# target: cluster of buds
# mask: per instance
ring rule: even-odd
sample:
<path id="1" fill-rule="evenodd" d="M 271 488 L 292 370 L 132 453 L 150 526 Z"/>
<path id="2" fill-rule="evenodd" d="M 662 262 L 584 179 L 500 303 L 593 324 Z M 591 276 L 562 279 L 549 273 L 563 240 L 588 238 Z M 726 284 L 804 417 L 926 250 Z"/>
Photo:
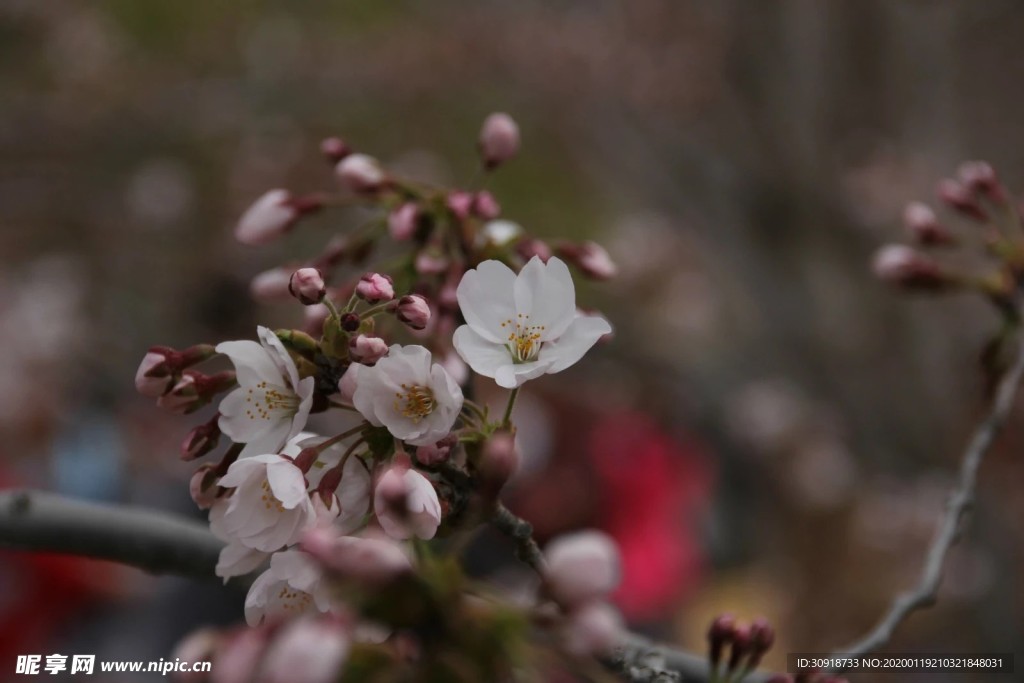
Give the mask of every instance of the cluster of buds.
<path id="1" fill-rule="evenodd" d="M 947 178 L 938 183 L 936 193 L 939 200 L 949 211 L 973 226 L 968 235 L 957 235 L 927 204 L 916 201 L 905 206 L 903 221 L 912 245 L 892 244 L 881 247 L 874 257 L 873 270 L 880 280 L 905 289 L 932 292 L 971 290 L 979 292 L 993 302 L 1004 312 L 1014 309 L 1017 288 L 1024 270 L 1024 225 L 1021 214 L 991 166 L 987 162 L 975 161 L 961 164 L 956 178 Z M 946 263 L 943 254 L 967 244 L 971 235 L 979 237 L 993 266 L 981 272 L 967 272 Z"/>
<path id="2" fill-rule="evenodd" d="M 709 664 L 712 681 L 723 681 L 727 683 L 740 683 L 748 674 L 759 666 L 763 657 L 770 649 L 774 643 L 774 630 L 764 618 L 758 618 L 748 624 L 740 623 L 732 615 L 721 615 L 711 623 L 707 635 L 709 646 Z"/>

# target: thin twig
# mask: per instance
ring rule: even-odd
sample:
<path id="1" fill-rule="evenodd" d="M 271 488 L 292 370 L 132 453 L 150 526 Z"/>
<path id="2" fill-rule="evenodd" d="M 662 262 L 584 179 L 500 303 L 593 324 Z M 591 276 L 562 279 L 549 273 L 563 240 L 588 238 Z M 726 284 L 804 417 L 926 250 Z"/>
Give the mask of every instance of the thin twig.
<path id="1" fill-rule="evenodd" d="M 889 641 L 898 625 L 913 611 L 934 605 L 941 582 L 944 564 L 948 552 L 958 539 L 961 521 L 973 504 L 978 468 L 1010 414 L 1024 371 L 1024 339 L 1019 343 L 1017 354 L 1013 364 L 1000 381 L 992 406 L 987 416 L 974 431 L 962 458 L 957 484 L 951 495 L 944 515 L 930 545 L 922 571 L 916 586 L 896 597 L 883 617 L 872 630 L 861 639 L 835 653 L 835 657 L 856 657 L 875 651 Z"/>
<path id="2" fill-rule="evenodd" d="M 528 565 L 539 575 L 543 576 L 545 565 L 545 561 L 538 545 L 533 537 L 533 529 L 529 522 L 515 515 L 502 504 L 497 502 L 491 522 L 496 528 L 516 542 L 516 557 Z"/>
<path id="3" fill-rule="evenodd" d="M 28 490 L 0 491 L 0 547 L 78 555 L 122 563 L 156 574 L 164 573 L 191 577 L 212 578 L 223 543 L 213 536 L 203 523 L 144 509 L 71 500 L 55 494 Z"/>

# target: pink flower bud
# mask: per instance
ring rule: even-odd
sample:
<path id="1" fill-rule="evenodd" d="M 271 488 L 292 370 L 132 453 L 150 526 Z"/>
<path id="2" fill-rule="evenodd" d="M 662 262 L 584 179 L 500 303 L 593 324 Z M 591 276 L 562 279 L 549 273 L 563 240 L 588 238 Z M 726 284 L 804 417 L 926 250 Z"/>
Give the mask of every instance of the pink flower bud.
<path id="1" fill-rule="evenodd" d="M 240 628 L 224 637 L 212 662 L 213 679 L 214 683 L 250 683 L 256 679 L 257 666 L 265 653 L 269 630 L 265 628 Z"/>
<path id="2" fill-rule="evenodd" d="M 342 184 L 355 193 L 373 193 L 379 190 L 385 184 L 387 177 L 379 162 L 374 158 L 365 154 L 355 153 L 345 157 L 335 166 L 335 172 Z"/>
<path id="3" fill-rule="evenodd" d="M 475 194 L 473 205 L 473 213 L 480 218 L 484 220 L 492 220 L 497 218 L 501 212 L 501 208 L 493 194 L 487 191 L 482 191 Z"/>
<path id="4" fill-rule="evenodd" d="M 510 116 L 504 113 L 493 113 L 486 118 L 481 129 L 479 140 L 479 150 L 486 168 L 493 169 L 516 156 L 520 145 L 520 132 L 517 124 Z"/>
<path id="5" fill-rule="evenodd" d="M 970 161 L 962 163 L 958 170 L 958 178 L 967 188 L 973 192 L 984 195 L 994 202 L 1003 203 L 1007 200 L 1006 193 L 993 167 L 985 161 Z"/>
<path id="6" fill-rule="evenodd" d="M 759 665 L 764 654 L 768 652 L 774 643 L 775 637 L 775 633 L 769 622 L 763 618 L 757 618 L 750 625 L 750 630 L 751 656 L 747 666 L 750 668 L 755 668 Z"/>
<path id="7" fill-rule="evenodd" d="M 341 314 L 339 323 L 342 329 L 347 332 L 354 332 L 358 330 L 361 323 L 361 319 L 359 315 L 351 312 Z"/>
<path id="8" fill-rule="evenodd" d="M 321 142 L 320 149 L 322 154 L 332 163 L 336 164 L 347 156 L 352 153 L 351 149 L 341 138 L 335 137 L 328 137 Z"/>
<path id="9" fill-rule="evenodd" d="M 517 253 L 524 262 L 528 262 L 535 257 L 539 258 L 542 262 L 546 263 L 552 255 L 552 251 L 548 244 L 542 240 L 534 238 L 526 238 L 521 240 L 517 243 L 515 248 Z"/>
<path id="10" fill-rule="evenodd" d="M 218 412 L 207 422 L 197 426 L 187 435 L 181 445 L 180 454 L 181 460 L 190 461 L 196 459 L 210 452 L 217 446 L 221 433 L 219 425 L 220 412 Z"/>
<path id="11" fill-rule="evenodd" d="M 940 181 L 937 187 L 937 195 L 941 201 L 962 214 L 975 220 L 983 222 L 988 221 L 988 216 L 979 203 L 975 191 L 955 180 L 947 179 Z"/>
<path id="12" fill-rule="evenodd" d="M 353 403 L 353 397 L 357 384 L 357 371 L 354 367 L 354 365 L 350 365 L 338 381 L 338 388 L 341 400 L 350 405 Z"/>
<path id="13" fill-rule="evenodd" d="M 155 347 L 145 355 L 137 371 L 135 378 L 136 389 L 143 395 L 152 398 L 157 398 L 169 391 L 174 382 L 173 373 L 167 362 L 167 357 L 164 351 L 159 350 Z"/>
<path id="14" fill-rule="evenodd" d="M 326 295 L 326 285 L 321 272 L 315 268 L 306 267 L 296 270 L 292 275 L 289 282 L 289 292 L 303 304 L 308 306 L 320 303 Z"/>
<path id="15" fill-rule="evenodd" d="M 433 444 L 418 447 L 416 451 L 416 460 L 421 464 L 427 466 L 432 466 L 440 464 L 448 460 L 451 450 L 457 442 L 457 437 L 450 434 L 443 439 Z"/>
<path id="16" fill-rule="evenodd" d="M 934 212 L 929 206 L 921 202 L 910 202 L 905 208 L 903 214 L 903 221 L 908 231 L 917 243 L 926 246 L 942 246 L 955 244 L 956 240 L 944 227 L 940 225 Z"/>
<path id="17" fill-rule="evenodd" d="M 294 269 L 283 267 L 276 267 L 258 274 L 250 282 L 249 290 L 251 298 L 260 303 L 273 303 L 288 300 L 291 296 L 289 286 Z"/>
<path id="18" fill-rule="evenodd" d="M 244 212 L 235 228 L 235 237 L 239 242 L 249 245 L 258 245 L 272 242 L 290 229 L 299 218 L 300 212 L 291 204 L 292 194 L 286 189 L 275 189 L 267 192 L 258 199 Z"/>
<path id="19" fill-rule="evenodd" d="M 333 527 L 315 527 L 304 533 L 299 546 L 318 561 L 328 570 L 344 578 L 371 584 L 385 584 L 412 570 L 412 565 L 399 545 L 390 540 L 381 538 L 364 538 L 342 535 Z"/>
<path id="20" fill-rule="evenodd" d="M 591 602 L 570 612 L 562 631 L 567 650 L 578 655 L 593 655 L 598 656 L 606 654 L 621 643 L 624 627 L 621 617 L 614 608 L 604 602 Z"/>
<path id="21" fill-rule="evenodd" d="M 293 621 L 284 627 L 271 642 L 261 666 L 261 675 L 258 680 L 262 683 L 332 683 L 338 680 L 341 669 L 348 655 L 351 643 L 351 634 L 348 624 L 335 617 L 304 618 Z"/>
<path id="22" fill-rule="evenodd" d="M 390 276 L 377 273 L 366 273 L 361 278 L 356 286 L 355 293 L 362 299 L 372 304 L 384 301 L 391 301 L 394 297 L 393 281 Z"/>
<path id="23" fill-rule="evenodd" d="M 482 492 L 489 497 L 496 497 L 501 489 L 518 470 L 521 458 L 515 443 L 515 439 L 512 433 L 506 430 L 501 430 L 494 433 L 485 443 L 479 465 L 480 478 Z"/>
<path id="24" fill-rule="evenodd" d="M 544 553 L 547 561 L 545 580 L 547 592 L 560 604 L 568 608 L 604 597 L 616 587 L 620 579 L 620 560 L 618 548 L 610 536 L 600 531 L 589 530 L 558 537 L 549 543 Z"/>
<path id="25" fill-rule="evenodd" d="M 184 374 L 177 382 L 168 393 L 158 397 L 157 406 L 173 414 L 186 414 L 198 408 L 199 399 L 195 376 L 191 374 Z"/>
<path id="26" fill-rule="evenodd" d="M 216 466 L 209 464 L 204 464 L 193 474 L 190 480 L 190 494 L 193 500 L 200 509 L 208 509 L 216 502 L 218 486 L 216 484 L 218 477 L 217 478 Z"/>
<path id="27" fill-rule="evenodd" d="M 415 235 L 418 225 L 418 219 L 419 209 L 417 204 L 413 202 L 406 202 L 395 209 L 389 214 L 388 223 L 389 235 L 396 241 L 406 241 L 410 239 Z"/>
<path id="28" fill-rule="evenodd" d="M 712 667 L 716 668 L 719 664 L 721 660 L 724 647 L 732 642 L 735 633 L 736 625 L 735 618 L 731 615 L 725 614 L 716 618 L 710 626 L 707 635 L 709 643 L 709 657 Z"/>
<path id="29" fill-rule="evenodd" d="M 443 249 L 438 245 L 428 245 L 419 251 L 416 255 L 414 263 L 414 267 L 417 273 L 421 275 L 437 275 L 445 272 L 449 269 L 450 262 Z"/>
<path id="30" fill-rule="evenodd" d="M 414 535 L 422 539 L 429 539 L 434 536 L 441 520 L 440 503 L 432 483 L 418 471 L 410 467 L 408 456 L 403 454 L 395 457 L 393 462 L 380 477 L 374 491 L 374 513 L 383 530 L 392 538 L 403 540 Z"/>
<path id="31" fill-rule="evenodd" d="M 873 261 L 873 269 L 876 276 L 882 281 L 898 286 L 915 289 L 938 290 L 954 284 L 951 279 L 936 262 L 913 249 L 903 245 L 887 245 L 877 252 Z"/>
<path id="32" fill-rule="evenodd" d="M 375 365 L 379 360 L 387 355 L 389 349 L 387 343 L 382 338 L 360 334 L 350 340 L 349 347 L 349 354 L 352 359 L 364 365 L 371 366 Z"/>
<path id="33" fill-rule="evenodd" d="M 560 245 L 557 250 L 560 256 L 574 265 L 585 275 L 596 280 L 607 280 L 615 277 L 618 271 L 617 267 L 606 250 L 596 242 L 586 241 L 578 244 L 565 243 Z"/>
<path id="34" fill-rule="evenodd" d="M 474 199 L 472 194 L 464 191 L 454 191 L 449 194 L 447 198 L 447 205 L 449 209 L 458 219 L 463 220 L 467 219 L 470 215 Z"/>
<path id="35" fill-rule="evenodd" d="M 420 330 L 425 329 L 431 318 L 431 313 L 430 308 L 427 302 L 422 296 L 413 294 L 404 296 L 399 300 L 396 310 L 396 315 L 399 320 L 415 330 Z"/>
<path id="36" fill-rule="evenodd" d="M 749 626 L 740 624 L 736 626 L 733 634 L 731 650 L 729 659 L 727 663 L 727 670 L 731 672 L 737 670 L 744 657 L 750 652 L 751 640 Z"/>

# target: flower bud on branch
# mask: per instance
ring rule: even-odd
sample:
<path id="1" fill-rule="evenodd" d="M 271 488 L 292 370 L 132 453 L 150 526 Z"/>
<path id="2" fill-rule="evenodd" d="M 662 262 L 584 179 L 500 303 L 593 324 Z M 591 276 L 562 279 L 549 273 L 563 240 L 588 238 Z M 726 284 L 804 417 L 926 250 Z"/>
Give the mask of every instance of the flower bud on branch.
<path id="1" fill-rule="evenodd" d="M 318 268 L 307 267 L 296 270 L 292 275 L 289 282 L 289 292 L 304 305 L 308 306 L 320 303 L 326 295 L 326 285 L 321 272 Z"/>
<path id="2" fill-rule="evenodd" d="M 515 157 L 519 150 L 520 144 L 520 134 L 518 124 L 506 113 L 492 113 L 485 120 L 482 126 L 479 139 L 479 151 L 486 169 L 491 170 Z"/>

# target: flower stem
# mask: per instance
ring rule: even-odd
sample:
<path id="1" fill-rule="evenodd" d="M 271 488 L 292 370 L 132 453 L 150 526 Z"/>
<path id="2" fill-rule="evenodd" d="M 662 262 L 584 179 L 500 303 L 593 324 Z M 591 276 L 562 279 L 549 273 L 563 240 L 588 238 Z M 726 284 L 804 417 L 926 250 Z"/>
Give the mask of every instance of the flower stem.
<path id="1" fill-rule="evenodd" d="M 335 444 L 351 436 L 360 432 L 367 427 L 367 423 L 364 421 L 358 425 L 335 436 L 316 446 L 319 452 L 322 452 Z"/>
<path id="2" fill-rule="evenodd" d="M 519 392 L 519 388 L 517 387 L 511 391 L 501 425 L 504 428 L 509 428 L 511 425 L 511 417 L 515 402 Z"/>
<path id="3" fill-rule="evenodd" d="M 330 401 L 330 406 L 343 410 L 355 412 L 359 411 L 353 406 L 333 400 Z"/>

